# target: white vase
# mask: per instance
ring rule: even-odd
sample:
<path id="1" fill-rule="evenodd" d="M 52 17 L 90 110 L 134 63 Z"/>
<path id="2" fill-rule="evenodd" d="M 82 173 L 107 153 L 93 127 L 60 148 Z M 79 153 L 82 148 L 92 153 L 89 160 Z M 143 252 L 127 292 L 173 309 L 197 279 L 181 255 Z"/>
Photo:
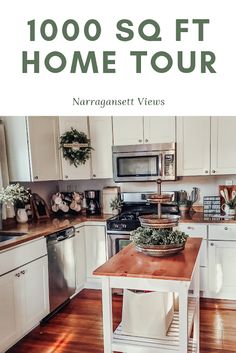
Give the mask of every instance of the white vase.
<path id="1" fill-rule="evenodd" d="M 6 203 L 3 203 L 2 206 L 2 220 L 6 220 L 7 218 Z"/>
<path id="2" fill-rule="evenodd" d="M 25 208 L 21 208 L 17 210 L 17 222 L 20 223 L 26 223 L 28 220 L 28 218 Z"/>
<path id="3" fill-rule="evenodd" d="M 15 210 L 14 205 L 10 202 L 8 202 L 6 206 L 6 212 L 7 218 L 14 218 L 15 216 Z"/>

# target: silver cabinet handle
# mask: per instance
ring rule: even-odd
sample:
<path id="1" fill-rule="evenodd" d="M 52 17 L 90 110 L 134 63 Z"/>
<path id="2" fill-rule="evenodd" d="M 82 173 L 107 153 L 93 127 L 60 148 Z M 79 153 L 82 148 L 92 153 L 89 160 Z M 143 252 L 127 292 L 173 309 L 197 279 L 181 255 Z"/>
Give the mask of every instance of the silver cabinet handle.
<path id="1" fill-rule="evenodd" d="M 216 169 L 215 171 L 213 168 L 212 173 L 216 173 Z"/>
<path id="2" fill-rule="evenodd" d="M 27 272 L 24 270 L 22 270 L 21 273 L 23 275 Z"/>
<path id="3" fill-rule="evenodd" d="M 20 273 L 16 273 L 15 275 L 16 277 L 20 277 Z"/>
<path id="4" fill-rule="evenodd" d="M 142 139 L 139 139 L 138 142 L 141 143 L 142 143 Z"/>

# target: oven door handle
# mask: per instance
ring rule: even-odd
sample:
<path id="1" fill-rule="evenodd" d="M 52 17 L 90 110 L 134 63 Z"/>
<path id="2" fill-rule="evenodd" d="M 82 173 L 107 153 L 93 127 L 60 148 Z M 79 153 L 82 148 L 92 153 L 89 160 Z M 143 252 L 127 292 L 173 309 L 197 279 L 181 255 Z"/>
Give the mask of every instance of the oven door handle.
<path id="1" fill-rule="evenodd" d="M 124 236 L 122 235 L 127 236 L 125 235 L 130 235 L 130 232 L 129 231 L 125 232 L 121 231 L 123 232 L 115 231 L 107 231 L 107 233 L 108 237 L 110 235 L 115 235 Z"/>

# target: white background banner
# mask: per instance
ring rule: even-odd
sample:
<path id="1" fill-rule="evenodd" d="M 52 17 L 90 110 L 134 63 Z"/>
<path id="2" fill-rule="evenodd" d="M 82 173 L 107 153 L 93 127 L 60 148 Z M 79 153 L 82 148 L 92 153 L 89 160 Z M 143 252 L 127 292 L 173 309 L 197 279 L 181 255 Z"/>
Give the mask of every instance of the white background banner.
<path id="1" fill-rule="evenodd" d="M 235 103 L 236 55 L 235 38 L 236 32 L 235 9 L 235 0 L 219 1 L 200 0 L 196 1 L 187 0 L 111 1 L 104 0 L 94 1 L 82 1 L 74 0 L 60 1 L 56 0 L 44 1 L 21 0 L 21 1 L 2 1 L 0 16 L 0 35 L 1 47 L 0 66 L 1 92 L 0 115 L 214 115 L 236 115 Z M 71 72 L 74 52 L 78 52 L 85 63 L 88 53 L 94 51 L 95 73 L 90 65 L 87 73 L 82 73 L 77 59 L 75 72 Z M 97 40 L 88 40 L 83 32 L 87 22 L 92 19 L 97 20 L 101 26 L 101 34 Z M 202 56 L 201 52 L 214 52 L 215 60 L 213 65 L 215 72 L 201 73 Z M 27 66 L 27 73 L 22 72 L 22 51 L 27 52 L 27 59 L 34 59 L 34 52 L 39 52 L 39 73 L 35 73 L 33 64 Z M 129 20 L 132 40 L 122 41 L 117 38 L 118 33 L 124 37 L 128 35 L 117 29 L 117 22 L 122 19 Z M 184 67 L 190 67 L 190 51 L 195 52 L 195 65 L 192 73 L 182 73 L 178 67 L 178 52 L 182 52 Z M 160 68 L 165 67 L 168 60 L 161 57 L 154 61 L 157 52 L 166 52 L 173 62 L 169 70 L 164 73 L 157 72 L 152 66 L 152 61 Z M 181 26 L 188 31 L 181 33 L 181 41 L 176 41 L 176 19 L 189 20 Z M 50 72 L 45 65 L 45 59 L 49 61 L 52 67 L 60 67 L 62 57 L 67 61 L 65 67 L 61 72 L 55 73 Z M 199 42 L 199 25 L 193 23 L 194 19 L 209 19 L 210 23 L 204 25 L 203 40 Z M 104 52 L 109 52 L 109 59 L 115 61 L 107 66 L 116 72 L 104 73 Z M 146 53 L 141 56 L 141 73 L 136 73 L 136 56 L 129 54 L 133 51 Z M 65 26 L 69 37 L 75 36 L 74 40 L 67 40 L 62 33 L 63 25 L 68 20 L 74 20 L 77 24 Z M 159 29 L 161 40 L 147 41 L 142 36 L 150 36 Z M 35 20 L 35 30 L 31 29 L 35 36 L 35 40 L 30 42 L 30 26 L 27 22 Z M 143 34 L 140 25 L 146 19 L 152 20 L 155 26 L 151 24 L 144 26 Z M 50 60 L 48 55 L 53 52 L 60 52 L 61 56 Z M 47 41 L 41 37 L 43 32 L 48 37 L 53 36 L 55 30 L 55 39 Z M 46 19 L 54 20 L 56 29 L 47 24 Z M 95 25 L 88 28 L 92 37 L 95 33 Z"/>

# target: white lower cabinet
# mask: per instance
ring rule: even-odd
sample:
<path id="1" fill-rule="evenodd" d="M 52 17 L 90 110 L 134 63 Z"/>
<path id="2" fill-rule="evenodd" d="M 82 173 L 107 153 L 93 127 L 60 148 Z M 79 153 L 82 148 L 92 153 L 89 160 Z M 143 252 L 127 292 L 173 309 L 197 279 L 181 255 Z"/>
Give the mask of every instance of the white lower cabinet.
<path id="1" fill-rule="evenodd" d="M 107 251 L 106 230 L 105 225 L 85 225 L 85 236 L 86 258 L 86 278 L 87 276 L 86 288 L 101 288 L 101 280 L 97 276 L 93 276 L 93 271 L 107 261 Z"/>
<path id="2" fill-rule="evenodd" d="M 47 255 L 40 258 L 16 269 L 0 277 L 0 351 L 3 352 L 38 324 L 41 319 L 47 315 L 49 311 L 48 288 L 48 268 Z"/>
<path id="3" fill-rule="evenodd" d="M 85 239 L 85 227 L 83 226 L 76 226 L 75 229 L 76 229 L 75 242 L 74 241 L 75 247 L 75 254 L 76 274 L 76 291 L 77 293 L 83 289 L 85 285 L 86 279 L 86 268 Z"/>
<path id="4" fill-rule="evenodd" d="M 236 269 L 235 265 L 236 253 L 236 225 L 224 224 L 226 225 L 209 225 L 209 284 L 210 296 L 213 298 L 227 299 L 236 300 Z"/>
<path id="5" fill-rule="evenodd" d="M 184 223 L 180 223 L 179 226 L 179 230 L 184 232 L 190 236 L 191 237 L 198 237 L 203 238 L 200 253 L 200 290 L 204 292 L 206 292 L 208 289 L 207 273 L 208 269 L 208 262 L 207 257 L 208 259 L 207 248 L 207 226 L 206 224 Z"/>

